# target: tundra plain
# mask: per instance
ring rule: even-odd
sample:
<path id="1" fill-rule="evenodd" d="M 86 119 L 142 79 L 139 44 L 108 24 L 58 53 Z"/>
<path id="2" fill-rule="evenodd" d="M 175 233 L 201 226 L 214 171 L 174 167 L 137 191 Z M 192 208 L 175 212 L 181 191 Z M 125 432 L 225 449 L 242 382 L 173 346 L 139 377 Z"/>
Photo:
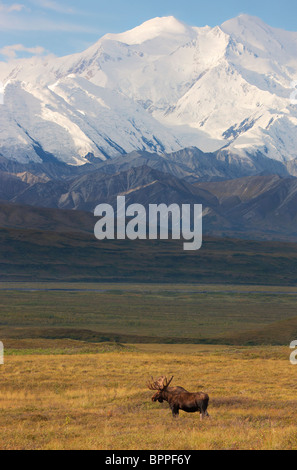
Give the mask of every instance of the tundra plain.
<path id="1" fill-rule="evenodd" d="M 98 344 L 88 345 L 77 341 L 61 340 L 21 340 L 16 343 L 9 339 L 6 363 L 1 368 L 0 449 L 87 449 L 110 450 L 190 450 L 297 449 L 296 398 L 296 371 L 289 361 L 290 350 L 285 347 L 247 347 L 184 345 L 125 345 Z M 156 404 L 151 401 L 152 392 L 147 389 L 146 383 L 150 375 L 157 376 L 163 373 L 175 375 L 174 382 L 192 391 L 203 390 L 211 396 L 209 411 L 211 418 L 200 423 L 199 414 L 188 415 L 182 412 L 179 418 L 174 420 L 167 404 Z"/>
<path id="2" fill-rule="evenodd" d="M 293 449 L 297 449 L 296 398 L 296 366 L 290 364 L 290 341 L 297 339 L 295 316 L 296 292 L 294 288 L 242 286 L 155 285 L 65 284 L 0 284 L 1 312 L 0 339 L 5 345 L 5 364 L 0 367 L 0 449 L 93 449 L 104 450 Z M 146 384 L 149 378 L 174 374 L 174 385 L 180 385 L 191 391 L 204 391 L 210 395 L 209 411 L 211 418 L 200 423 L 199 414 L 188 415 L 182 412 L 179 419 L 174 420 L 167 404 L 153 403 Z"/>

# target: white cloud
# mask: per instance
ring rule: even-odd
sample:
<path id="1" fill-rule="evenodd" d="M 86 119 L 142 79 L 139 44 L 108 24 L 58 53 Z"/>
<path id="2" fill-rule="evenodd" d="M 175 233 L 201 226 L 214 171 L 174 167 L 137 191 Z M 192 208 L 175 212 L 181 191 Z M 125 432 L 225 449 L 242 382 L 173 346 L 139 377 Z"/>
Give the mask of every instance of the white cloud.
<path id="1" fill-rule="evenodd" d="M 32 15 L 29 17 L 20 18 L 13 15 L 5 15 L 0 13 L 0 31 L 31 31 L 29 32 L 44 31 L 48 32 L 50 31 L 62 32 L 83 33 L 88 33 L 99 34 L 98 30 L 85 25 L 72 23 L 68 22 L 58 22 L 53 20 L 42 18 Z"/>
<path id="2" fill-rule="evenodd" d="M 33 55 L 41 55 L 45 53 L 45 49 L 41 46 L 37 46 L 32 48 L 25 47 L 24 45 L 20 44 L 14 44 L 16 45 L 12 45 L 6 46 L 1 49 L 0 50 L 0 54 L 8 58 L 9 59 L 13 59 L 17 58 L 17 54 L 21 52 L 25 52 L 29 53 Z"/>
<path id="3" fill-rule="evenodd" d="M 22 11 L 25 7 L 24 5 L 20 4 L 14 4 L 10 5 L 4 4 L 0 2 L 0 12 L 9 13 L 14 12 L 18 12 Z"/>
<path id="4" fill-rule="evenodd" d="M 59 3 L 54 0 L 31 0 L 33 4 L 37 5 L 38 7 L 54 11 L 54 12 L 64 14 L 79 14 L 82 13 L 72 8 L 65 6 L 64 6 L 60 3 Z"/>
<path id="5" fill-rule="evenodd" d="M 0 1 L 0 31 L 29 31 L 33 32 L 40 31 L 50 31 L 74 33 L 90 33 L 99 34 L 98 30 L 85 25 L 63 21 L 59 21 L 55 18 L 51 18 L 49 14 L 45 16 L 39 14 L 35 9 L 33 10 L 20 3 L 16 3 L 9 5 Z M 83 14 L 78 11 L 59 4 L 54 0 L 31 0 L 30 4 L 34 4 L 40 8 L 46 9 L 56 13 L 73 14 Z"/>

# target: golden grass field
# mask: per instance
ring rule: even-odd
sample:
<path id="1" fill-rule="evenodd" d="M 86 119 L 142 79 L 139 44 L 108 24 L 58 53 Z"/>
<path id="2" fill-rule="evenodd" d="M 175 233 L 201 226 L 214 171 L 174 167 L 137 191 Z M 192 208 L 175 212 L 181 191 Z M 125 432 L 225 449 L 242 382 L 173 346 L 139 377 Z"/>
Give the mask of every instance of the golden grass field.
<path id="1" fill-rule="evenodd" d="M 297 420 L 296 416 L 297 400 L 297 367 L 289 363 L 290 349 L 286 347 L 247 347 L 180 345 L 122 345 L 89 344 L 67 340 L 6 340 L 5 365 L 0 366 L 0 449 L 87 449 L 110 450 L 141 450 L 256 449 L 297 449 Z M 188 415 L 181 412 L 179 419 L 173 420 L 167 404 L 151 403 L 152 393 L 145 386 L 151 375 L 157 377 L 164 374 L 175 376 L 174 384 L 183 386 L 191 391 L 202 390 L 210 394 L 209 412 L 212 418 L 200 423 L 198 414 Z"/>

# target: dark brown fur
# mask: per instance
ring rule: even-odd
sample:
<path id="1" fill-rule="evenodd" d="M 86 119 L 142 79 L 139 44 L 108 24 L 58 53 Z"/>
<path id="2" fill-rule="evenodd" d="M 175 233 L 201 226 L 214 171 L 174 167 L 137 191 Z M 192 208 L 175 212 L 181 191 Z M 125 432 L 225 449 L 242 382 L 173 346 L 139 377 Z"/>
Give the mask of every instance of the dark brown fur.
<path id="1" fill-rule="evenodd" d="M 167 388 L 167 391 L 171 393 L 176 394 L 184 392 L 188 392 L 182 387 L 180 387 L 176 386 L 178 387 L 171 387 Z M 152 397 L 152 401 L 154 402 L 158 401 L 159 403 L 163 403 L 164 399 L 160 396 L 160 392 L 159 391 Z"/>

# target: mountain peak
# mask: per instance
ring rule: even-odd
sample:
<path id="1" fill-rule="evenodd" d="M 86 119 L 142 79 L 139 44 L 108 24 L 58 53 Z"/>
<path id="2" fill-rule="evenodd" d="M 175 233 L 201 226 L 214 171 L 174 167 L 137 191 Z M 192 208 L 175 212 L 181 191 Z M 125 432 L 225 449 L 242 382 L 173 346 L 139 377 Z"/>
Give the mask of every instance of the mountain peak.
<path id="1" fill-rule="evenodd" d="M 118 34 L 109 34 L 105 36 L 105 38 L 120 41 L 118 42 L 123 42 L 129 45 L 140 44 L 145 42 L 156 38 L 162 35 L 166 35 L 183 36 L 187 35 L 193 31 L 191 27 L 180 21 L 173 16 L 166 17 L 157 17 L 144 22 L 143 24 L 126 32 Z"/>
<path id="2" fill-rule="evenodd" d="M 267 25 L 258 18 L 247 15 L 241 15 L 214 28 L 189 26 L 171 16 L 154 18 L 127 32 L 107 35 L 84 52 L 63 58 L 39 59 L 33 66 L 31 61 L 20 60 L 16 66 L 12 63 L 0 63 L 0 79 L 4 82 L 12 80 L 6 87 L 4 101 L 0 115 L 1 132 L 0 153 L 9 159 L 23 162 L 54 158 L 73 165 L 86 163 L 85 156 L 90 154 L 102 160 L 136 150 L 160 153 L 177 150 L 194 145 L 207 153 L 229 146 L 228 150 L 240 156 L 261 154 L 273 159 L 282 161 L 296 158 L 297 139 L 296 130 L 297 111 L 290 101 L 291 84 L 297 75 L 297 33 L 279 30 Z"/>
<path id="3" fill-rule="evenodd" d="M 231 33 L 235 34 L 242 33 L 247 30 L 252 31 L 259 28 L 266 30 L 270 28 L 268 25 L 259 18 L 255 16 L 248 15 L 243 13 L 236 17 L 224 22 L 221 26 L 223 30 L 230 34 Z"/>
<path id="4" fill-rule="evenodd" d="M 253 22 L 260 23 L 258 22 L 264 23 L 259 17 L 251 15 L 244 13 L 243 13 L 239 15 L 238 16 L 237 18 L 241 20 L 243 22 Z"/>
<path id="5" fill-rule="evenodd" d="M 271 26 L 267 24 L 259 18 L 245 14 L 242 14 L 237 17 L 225 22 L 221 25 L 221 29 L 237 41 L 247 46 L 257 54 L 260 50 L 263 55 L 268 56 L 274 61 L 282 64 L 286 63 L 287 65 L 291 60 L 295 63 L 296 55 L 297 33 L 282 30 Z"/>

